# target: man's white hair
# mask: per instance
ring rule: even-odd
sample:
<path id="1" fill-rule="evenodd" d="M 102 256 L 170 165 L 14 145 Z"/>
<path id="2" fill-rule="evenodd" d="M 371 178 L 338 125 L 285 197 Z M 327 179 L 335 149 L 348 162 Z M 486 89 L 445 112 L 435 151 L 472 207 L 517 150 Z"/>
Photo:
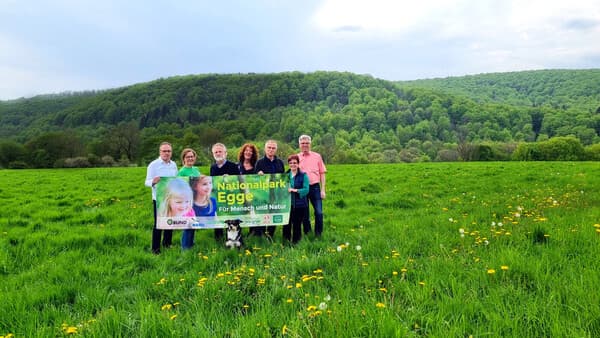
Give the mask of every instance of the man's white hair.
<path id="1" fill-rule="evenodd" d="M 307 141 L 311 142 L 311 137 L 308 135 L 304 134 L 299 137 L 299 142 L 303 140 L 309 140 Z"/>

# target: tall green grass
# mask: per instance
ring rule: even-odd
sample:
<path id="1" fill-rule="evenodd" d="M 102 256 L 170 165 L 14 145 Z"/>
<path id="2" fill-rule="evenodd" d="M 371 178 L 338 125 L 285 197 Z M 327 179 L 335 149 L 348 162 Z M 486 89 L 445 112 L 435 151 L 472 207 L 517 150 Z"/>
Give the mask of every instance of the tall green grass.
<path id="1" fill-rule="evenodd" d="M 346 337 L 438 336 L 600 337 L 600 265 L 600 165 L 596 163 L 509 163 L 451 163 L 329 166 L 323 238 L 305 237 L 295 247 L 283 242 L 279 230 L 273 242 L 263 238 L 246 238 L 245 250 L 228 250 L 214 240 L 212 231 L 197 231 L 195 249 L 183 253 L 179 247 L 180 232 L 175 232 L 174 247 L 157 256 L 150 254 L 152 218 L 150 190 L 143 186 L 145 168 L 0 171 L 0 334 L 21 337 L 51 337 L 72 335 L 92 337 L 209 336 L 240 337 Z"/>

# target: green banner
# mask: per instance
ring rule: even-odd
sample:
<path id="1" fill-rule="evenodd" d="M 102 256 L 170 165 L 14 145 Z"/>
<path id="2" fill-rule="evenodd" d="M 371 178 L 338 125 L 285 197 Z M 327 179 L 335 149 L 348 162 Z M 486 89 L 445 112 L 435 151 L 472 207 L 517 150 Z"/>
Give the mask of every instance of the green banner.
<path id="1" fill-rule="evenodd" d="M 271 225 L 283 225 L 288 223 L 291 204 L 291 197 L 288 191 L 289 183 L 288 174 L 266 174 L 264 175 L 238 175 L 187 177 L 162 177 L 157 186 L 157 229 L 205 229 L 224 228 L 226 220 L 238 219 L 242 221 L 242 227 L 247 227 Z"/>

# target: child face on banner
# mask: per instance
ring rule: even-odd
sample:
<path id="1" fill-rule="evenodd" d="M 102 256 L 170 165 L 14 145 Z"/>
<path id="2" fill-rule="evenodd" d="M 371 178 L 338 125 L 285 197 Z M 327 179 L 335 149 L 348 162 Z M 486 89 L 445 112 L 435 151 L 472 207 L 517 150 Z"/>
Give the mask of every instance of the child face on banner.
<path id="1" fill-rule="evenodd" d="M 170 200 L 169 205 L 171 212 L 172 216 L 182 216 L 187 213 L 190 209 L 192 204 L 192 201 L 188 199 L 188 197 L 184 195 L 178 195 L 176 196 L 172 196 L 174 197 Z"/>
<path id="2" fill-rule="evenodd" d="M 197 195 L 197 197 L 202 197 L 202 199 L 204 199 L 211 194 L 213 188 L 211 176 L 205 176 L 200 179 L 200 181 L 196 184 L 195 188 Z"/>

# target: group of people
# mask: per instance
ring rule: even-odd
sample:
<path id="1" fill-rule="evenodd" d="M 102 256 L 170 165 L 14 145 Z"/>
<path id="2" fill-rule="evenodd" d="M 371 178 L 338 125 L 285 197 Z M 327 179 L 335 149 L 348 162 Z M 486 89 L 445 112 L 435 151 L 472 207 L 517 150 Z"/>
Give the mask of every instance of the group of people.
<path id="1" fill-rule="evenodd" d="M 283 226 L 282 233 L 284 239 L 296 244 L 303 235 L 311 232 L 309 205 L 313 206 L 315 218 L 314 227 L 314 236 L 321 236 L 323 229 L 323 212 L 322 201 L 325 197 L 325 181 L 326 168 L 320 154 L 311 150 L 311 136 L 303 135 L 299 137 L 299 153 L 288 156 L 287 161 L 289 169 L 285 171 L 284 163 L 277 155 L 278 144 L 275 140 L 266 140 L 263 157 L 259 159 L 259 150 L 254 144 L 246 143 L 240 149 L 236 163 L 227 159 L 227 148 L 223 143 L 217 143 L 212 146 L 212 154 L 215 162 L 211 165 L 209 175 L 202 175 L 196 164 L 197 154 L 192 148 L 185 148 L 181 154 L 182 167 L 178 170 L 177 164 L 172 160 L 173 146 L 166 141 L 159 145 L 159 157 L 148 165 L 145 185 L 152 188 L 154 216 L 154 226 L 152 234 L 152 253 L 160 254 L 162 237 L 162 247 L 170 247 L 172 243 L 172 230 L 157 229 L 157 213 L 156 186 L 162 177 L 185 176 L 190 177 L 191 197 L 187 197 L 188 202 L 182 201 L 178 203 L 191 203 L 190 212 L 197 216 L 210 216 L 215 214 L 216 202 L 209 196 L 212 189 L 212 176 L 266 174 L 288 173 L 290 185 L 288 189 L 291 195 L 291 207 L 289 223 Z M 274 237 L 276 227 L 272 225 L 250 227 L 249 235 Z M 193 246 L 195 229 L 185 229 L 182 234 L 181 245 L 183 249 L 189 249 Z M 224 237 L 224 229 L 217 228 L 213 233 L 218 241 Z"/>

